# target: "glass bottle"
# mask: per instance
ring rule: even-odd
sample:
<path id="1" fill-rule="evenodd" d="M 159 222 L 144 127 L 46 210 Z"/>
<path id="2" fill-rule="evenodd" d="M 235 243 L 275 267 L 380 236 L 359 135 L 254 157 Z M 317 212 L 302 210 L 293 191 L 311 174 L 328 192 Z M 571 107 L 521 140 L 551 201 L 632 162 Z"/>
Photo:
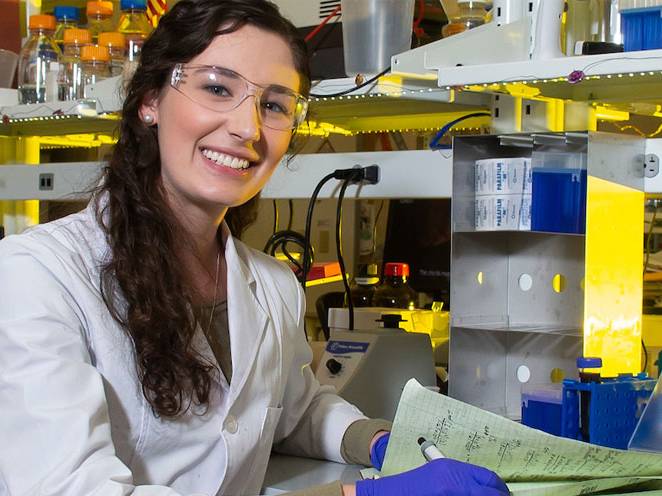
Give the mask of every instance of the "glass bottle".
<path id="1" fill-rule="evenodd" d="M 458 0 L 454 6 L 446 8 L 449 23 L 442 28 L 442 36 L 446 37 L 457 34 L 481 25 L 485 23 L 487 13 L 488 1 Z M 442 4 L 446 3 L 442 1 Z"/>
<path id="2" fill-rule="evenodd" d="M 117 29 L 117 31 L 125 35 L 126 45 L 126 56 L 130 64 L 137 64 L 144 41 L 151 33 L 153 28 L 147 16 L 146 9 L 146 0 L 121 0 L 121 13 Z"/>
<path id="3" fill-rule="evenodd" d="M 378 270 L 378 265 L 373 263 L 371 264 L 367 264 L 360 267 L 358 273 L 354 279 L 351 289 L 351 294 L 352 302 L 354 307 L 370 307 L 373 303 L 373 298 L 376 288 L 379 283 Z"/>
<path id="4" fill-rule="evenodd" d="M 46 84 L 48 73 L 56 66 L 61 53 L 52 37 L 56 26 L 56 20 L 54 16 L 48 15 L 32 15 L 29 20 L 29 26 L 30 34 L 20 53 L 19 62 L 18 84 L 19 92 L 19 103 L 44 103 L 46 95 Z"/>
<path id="5" fill-rule="evenodd" d="M 56 6 L 52 12 L 56 19 L 56 25 L 55 32 L 53 36 L 54 39 L 61 51 L 64 51 L 64 31 L 67 29 L 79 28 L 80 16 L 80 12 L 78 8 L 73 6 Z"/>
<path id="6" fill-rule="evenodd" d="M 110 59 L 110 76 L 112 77 L 122 75 L 125 61 L 126 59 L 125 42 L 125 37 L 122 33 L 116 32 L 104 32 L 99 35 L 99 45 L 107 47 L 109 51 Z"/>
<path id="7" fill-rule="evenodd" d="M 61 59 L 62 65 L 62 70 L 60 74 L 58 96 L 58 100 L 73 100 L 83 98 L 83 91 L 84 87 L 82 77 L 82 65 L 80 57 L 82 47 L 91 44 L 91 36 L 89 30 L 76 28 L 64 30 L 64 52 Z"/>
<path id="8" fill-rule="evenodd" d="M 99 34 L 103 32 L 108 32 L 113 31 L 112 19 L 113 13 L 113 5 L 112 1 L 102 0 L 96 1 L 88 1 L 86 8 L 88 23 L 87 27 L 91 34 L 92 40 L 93 43 L 97 43 Z"/>
<path id="9" fill-rule="evenodd" d="M 81 48 L 82 77 L 84 98 L 89 97 L 85 91 L 85 86 L 98 83 L 100 81 L 109 77 L 110 73 L 110 65 L 109 67 L 110 57 L 108 48 L 104 46 L 92 45 L 88 45 Z"/>
<path id="10" fill-rule="evenodd" d="M 409 274 L 409 265 L 405 263 L 391 263 L 385 263 L 384 270 L 384 276 L 382 284 L 376 290 L 373 299 L 373 306 L 380 307 L 399 308 L 412 310 L 416 308 L 416 304 L 417 296 L 415 291 L 411 288 L 407 282 Z"/>

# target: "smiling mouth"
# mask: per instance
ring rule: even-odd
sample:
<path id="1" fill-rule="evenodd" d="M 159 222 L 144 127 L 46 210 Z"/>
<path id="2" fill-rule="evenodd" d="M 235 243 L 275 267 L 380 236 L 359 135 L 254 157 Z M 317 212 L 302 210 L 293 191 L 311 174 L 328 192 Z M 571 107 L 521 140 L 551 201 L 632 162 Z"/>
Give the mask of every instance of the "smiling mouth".
<path id="1" fill-rule="evenodd" d="M 213 162 L 218 165 L 224 166 L 239 170 L 246 169 L 250 167 L 250 163 L 247 159 L 243 159 L 219 152 L 214 151 L 207 149 L 202 149 L 201 152 L 205 157 Z"/>

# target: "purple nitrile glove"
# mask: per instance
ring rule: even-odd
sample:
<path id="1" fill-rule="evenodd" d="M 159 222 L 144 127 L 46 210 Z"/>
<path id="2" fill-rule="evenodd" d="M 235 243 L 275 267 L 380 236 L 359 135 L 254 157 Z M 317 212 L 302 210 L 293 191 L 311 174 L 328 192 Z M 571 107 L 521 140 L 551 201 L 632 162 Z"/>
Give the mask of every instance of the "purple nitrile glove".
<path id="1" fill-rule="evenodd" d="M 378 479 L 358 481 L 356 485 L 356 496 L 506 496 L 510 494 L 506 485 L 495 473 L 485 468 L 451 459 L 445 458 L 434 460 L 415 469 L 399 474 Z"/>
<path id="2" fill-rule="evenodd" d="M 381 470 L 384 460 L 388 441 L 390 437 L 390 433 L 386 433 L 379 438 L 373 445 L 370 451 L 370 459 L 373 466 L 376 470 Z"/>

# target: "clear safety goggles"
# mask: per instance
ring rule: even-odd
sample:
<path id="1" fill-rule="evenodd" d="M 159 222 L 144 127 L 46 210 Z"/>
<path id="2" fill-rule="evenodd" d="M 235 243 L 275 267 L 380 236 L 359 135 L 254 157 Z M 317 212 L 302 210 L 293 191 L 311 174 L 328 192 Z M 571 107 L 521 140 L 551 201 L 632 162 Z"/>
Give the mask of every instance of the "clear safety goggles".
<path id="1" fill-rule="evenodd" d="M 277 85 L 261 86 L 253 83 L 234 71 L 221 67 L 205 65 L 191 65 L 177 64 L 173 70 L 170 83 L 173 88 L 191 100 L 213 111 L 220 112 L 228 112 L 238 107 L 247 97 L 254 96 L 262 125 L 278 130 L 288 130 L 296 128 L 305 118 L 309 102 L 303 96 L 288 88 Z"/>

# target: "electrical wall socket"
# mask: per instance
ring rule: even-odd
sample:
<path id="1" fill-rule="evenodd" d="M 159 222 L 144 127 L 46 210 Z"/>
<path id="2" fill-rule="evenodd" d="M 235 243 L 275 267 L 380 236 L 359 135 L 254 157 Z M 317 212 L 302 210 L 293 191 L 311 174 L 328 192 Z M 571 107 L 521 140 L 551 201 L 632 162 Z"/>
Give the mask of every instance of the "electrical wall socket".
<path id="1" fill-rule="evenodd" d="M 645 177 L 649 178 L 653 178 L 657 176 L 659 172 L 659 157 L 655 154 L 646 154 L 644 162 L 644 171 Z"/>

